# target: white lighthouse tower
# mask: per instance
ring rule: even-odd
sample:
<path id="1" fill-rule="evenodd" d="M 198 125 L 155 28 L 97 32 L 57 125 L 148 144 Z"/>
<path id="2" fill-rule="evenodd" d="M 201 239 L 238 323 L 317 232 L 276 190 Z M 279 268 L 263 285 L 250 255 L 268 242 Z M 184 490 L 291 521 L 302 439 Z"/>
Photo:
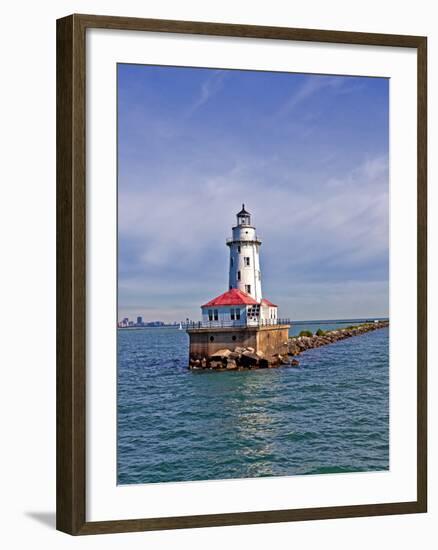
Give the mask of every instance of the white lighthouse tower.
<path id="1" fill-rule="evenodd" d="M 251 214 L 245 210 L 245 206 L 243 203 L 241 211 L 237 213 L 237 223 L 232 229 L 232 238 L 226 240 L 230 250 L 229 281 L 229 289 L 238 289 L 250 295 L 256 302 L 260 303 L 262 299 L 261 276 L 259 253 L 261 242 L 257 236 L 255 227 L 251 225 Z"/>

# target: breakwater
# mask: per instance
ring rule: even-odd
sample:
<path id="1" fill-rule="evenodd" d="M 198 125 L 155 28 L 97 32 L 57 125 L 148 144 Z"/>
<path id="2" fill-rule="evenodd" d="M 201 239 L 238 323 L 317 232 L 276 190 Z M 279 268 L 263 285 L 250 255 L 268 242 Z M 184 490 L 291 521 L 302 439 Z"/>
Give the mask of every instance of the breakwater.
<path id="1" fill-rule="evenodd" d="M 366 333 L 374 330 L 389 327 L 389 320 L 378 321 L 345 327 L 338 330 L 333 330 L 327 331 L 319 330 L 314 334 L 303 331 L 298 336 L 290 337 L 288 343 L 288 355 L 295 356 L 308 349 L 312 349 L 326 345 L 348 338 Z"/>
<path id="2" fill-rule="evenodd" d="M 262 351 L 256 351 L 251 347 L 237 347 L 233 350 L 224 348 L 216 351 L 212 356 L 201 358 L 190 358 L 189 366 L 190 370 L 214 370 L 221 371 L 272 368 L 283 366 L 299 366 L 299 361 L 296 357 L 306 350 L 322 347 L 352 337 L 357 336 L 389 326 L 389 320 L 364 323 L 334 330 L 325 331 L 319 328 L 315 333 L 303 329 L 298 336 L 289 337 L 285 345 L 286 352 L 282 354 L 276 354 L 267 357 Z"/>

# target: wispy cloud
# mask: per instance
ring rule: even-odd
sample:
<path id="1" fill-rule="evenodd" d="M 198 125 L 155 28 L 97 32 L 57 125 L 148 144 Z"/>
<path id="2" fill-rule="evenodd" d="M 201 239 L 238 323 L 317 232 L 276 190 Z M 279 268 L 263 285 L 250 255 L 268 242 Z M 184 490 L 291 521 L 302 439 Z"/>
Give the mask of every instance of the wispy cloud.
<path id="1" fill-rule="evenodd" d="M 287 100 L 278 111 L 276 116 L 280 117 L 288 114 L 295 110 L 298 106 L 317 94 L 323 91 L 330 91 L 339 94 L 343 94 L 357 89 L 357 84 L 351 85 L 349 78 L 339 76 L 335 77 L 315 75 L 309 77 L 295 89 Z"/>
<path id="2" fill-rule="evenodd" d="M 216 70 L 211 74 L 209 75 L 201 85 L 198 95 L 186 113 L 186 118 L 190 118 L 193 114 L 209 101 L 211 97 L 218 93 L 223 87 L 228 73 L 223 70 Z"/>

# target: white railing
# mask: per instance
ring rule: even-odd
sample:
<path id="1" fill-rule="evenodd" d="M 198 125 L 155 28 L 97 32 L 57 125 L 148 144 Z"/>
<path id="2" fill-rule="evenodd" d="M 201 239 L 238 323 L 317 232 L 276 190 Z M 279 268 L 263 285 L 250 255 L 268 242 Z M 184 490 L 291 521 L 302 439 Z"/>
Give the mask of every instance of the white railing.
<path id="1" fill-rule="evenodd" d="M 191 321 L 184 325 L 184 329 L 198 329 L 221 328 L 236 328 L 259 327 L 271 326 L 287 324 L 291 324 L 290 319 L 249 319 L 245 320 L 225 321 L 220 320 L 204 321 L 205 322 L 197 321 L 199 322 Z"/>

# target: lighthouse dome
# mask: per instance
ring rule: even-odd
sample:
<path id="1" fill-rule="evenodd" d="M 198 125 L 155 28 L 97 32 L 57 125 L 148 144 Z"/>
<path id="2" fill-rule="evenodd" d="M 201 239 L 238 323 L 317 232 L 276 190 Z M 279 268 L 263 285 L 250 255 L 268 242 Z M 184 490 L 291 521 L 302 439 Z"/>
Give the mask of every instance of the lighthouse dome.
<path id="1" fill-rule="evenodd" d="M 243 203 L 242 205 L 242 209 L 237 214 L 237 221 L 238 225 L 251 225 L 251 220 L 250 218 L 251 214 L 245 209 L 245 205 Z"/>
<path id="2" fill-rule="evenodd" d="M 240 212 L 236 215 L 241 216 L 250 216 L 250 213 L 245 209 L 245 205 L 243 204 L 242 203 L 242 208 Z"/>

